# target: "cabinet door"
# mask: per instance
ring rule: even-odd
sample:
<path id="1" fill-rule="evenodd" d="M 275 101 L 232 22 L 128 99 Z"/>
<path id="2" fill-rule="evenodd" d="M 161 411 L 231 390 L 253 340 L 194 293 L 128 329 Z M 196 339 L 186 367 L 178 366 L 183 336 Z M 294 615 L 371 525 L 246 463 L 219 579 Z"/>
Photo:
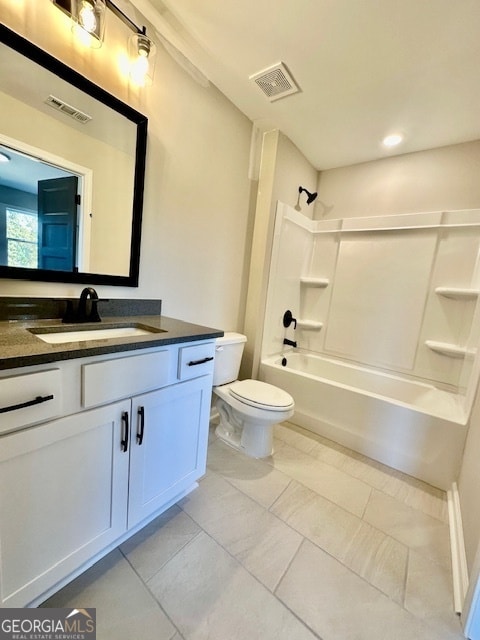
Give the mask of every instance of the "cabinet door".
<path id="1" fill-rule="evenodd" d="M 192 486 L 195 481 L 205 473 L 212 377 L 208 375 L 135 398 L 133 402 L 132 415 L 132 429 L 130 459 L 130 473 L 128 519 L 129 528 L 151 515 Z"/>
<path id="2" fill-rule="evenodd" d="M 121 423 L 122 413 L 130 411 L 131 402 L 128 400 L 4 436 L 0 442 L 0 584 L 2 605 L 10 607 L 23 607 L 75 570 L 123 533 L 126 528 L 126 498 L 128 487 L 128 456 L 120 445 L 126 429 Z"/>

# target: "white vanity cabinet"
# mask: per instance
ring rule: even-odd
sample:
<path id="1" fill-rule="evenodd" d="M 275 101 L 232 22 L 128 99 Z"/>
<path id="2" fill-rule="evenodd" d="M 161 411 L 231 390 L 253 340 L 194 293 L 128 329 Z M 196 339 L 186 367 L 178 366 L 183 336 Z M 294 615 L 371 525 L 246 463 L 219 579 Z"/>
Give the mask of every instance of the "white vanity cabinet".
<path id="1" fill-rule="evenodd" d="M 6 433 L 0 439 L 0 607 L 22 607 L 37 603 L 150 520 L 190 491 L 205 471 L 213 367 L 214 341 L 160 347 L 126 356 L 98 357 L 58 364 L 62 379 L 63 413 L 72 412 L 56 419 Z M 12 378 L 0 378 L 0 392 L 2 383 Z"/>
<path id="2" fill-rule="evenodd" d="M 66 417 L 35 427 L 3 436 L 0 441 L 0 579 L 2 606 L 15 607 L 25 606 L 81 566 L 124 533 L 126 529 L 126 496 L 128 488 L 128 457 L 123 454 L 119 445 L 122 431 L 121 417 L 124 411 L 130 411 L 131 403 L 127 401 Z"/>
<path id="3" fill-rule="evenodd" d="M 133 527 L 190 487 L 205 472 L 211 392 L 211 380 L 201 377 L 161 389 L 134 399 L 132 413 L 133 420 L 130 447 L 130 480 L 128 510 L 128 528 Z"/>

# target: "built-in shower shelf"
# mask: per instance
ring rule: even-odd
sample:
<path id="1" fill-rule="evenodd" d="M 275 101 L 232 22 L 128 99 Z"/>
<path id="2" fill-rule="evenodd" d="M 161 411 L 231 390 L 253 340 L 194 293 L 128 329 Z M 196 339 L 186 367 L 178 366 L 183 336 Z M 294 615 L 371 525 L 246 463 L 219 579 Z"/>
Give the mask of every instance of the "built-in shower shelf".
<path id="1" fill-rule="evenodd" d="M 310 330 L 315 330 L 317 331 L 322 329 L 324 323 L 305 319 L 297 319 L 297 328 L 299 329 Z"/>
<path id="2" fill-rule="evenodd" d="M 480 294 L 480 290 L 471 288 L 440 287 L 435 288 L 436 293 L 445 297 L 450 298 L 461 300 L 472 300 L 477 298 Z"/>
<path id="3" fill-rule="evenodd" d="M 437 341 L 430 340 L 426 340 L 425 343 L 427 347 L 436 352 L 442 355 L 454 358 L 459 358 L 472 357 L 476 354 L 476 349 L 471 349 L 450 343 L 446 343 Z"/>
<path id="4" fill-rule="evenodd" d="M 300 283 L 307 286 L 321 288 L 326 288 L 329 284 L 329 279 L 325 278 L 321 278 L 304 276 L 300 278 Z"/>

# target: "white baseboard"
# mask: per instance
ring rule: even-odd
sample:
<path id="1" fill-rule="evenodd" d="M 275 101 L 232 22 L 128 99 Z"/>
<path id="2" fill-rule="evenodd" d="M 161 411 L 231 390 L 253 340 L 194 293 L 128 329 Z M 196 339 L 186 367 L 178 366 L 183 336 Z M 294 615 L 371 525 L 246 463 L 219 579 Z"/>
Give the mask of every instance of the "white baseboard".
<path id="1" fill-rule="evenodd" d="M 469 581 L 464 541 L 462 521 L 459 497 L 457 485 L 454 481 L 449 491 L 447 491 L 449 521 L 453 582 L 454 604 L 456 613 L 461 614 L 465 600 Z"/>

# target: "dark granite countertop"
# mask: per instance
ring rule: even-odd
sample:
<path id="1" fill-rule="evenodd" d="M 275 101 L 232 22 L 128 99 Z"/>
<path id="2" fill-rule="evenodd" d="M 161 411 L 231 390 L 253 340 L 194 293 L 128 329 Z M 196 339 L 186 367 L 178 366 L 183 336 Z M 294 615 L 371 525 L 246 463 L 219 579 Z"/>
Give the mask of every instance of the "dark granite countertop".
<path id="1" fill-rule="evenodd" d="M 14 368 L 125 351 L 129 351 L 183 342 L 211 339 L 222 336 L 224 331 L 189 323 L 160 315 L 127 315 L 123 316 L 102 317 L 102 323 L 62 324 L 61 319 L 33 319 L 0 321 L 0 369 L 5 370 Z M 45 333 L 69 330 L 81 331 L 91 329 L 124 327 L 127 326 L 151 328 L 159 332 L 127 337 L 96 339 L 56 344 L 47 343 L 29 330 Z"/>

